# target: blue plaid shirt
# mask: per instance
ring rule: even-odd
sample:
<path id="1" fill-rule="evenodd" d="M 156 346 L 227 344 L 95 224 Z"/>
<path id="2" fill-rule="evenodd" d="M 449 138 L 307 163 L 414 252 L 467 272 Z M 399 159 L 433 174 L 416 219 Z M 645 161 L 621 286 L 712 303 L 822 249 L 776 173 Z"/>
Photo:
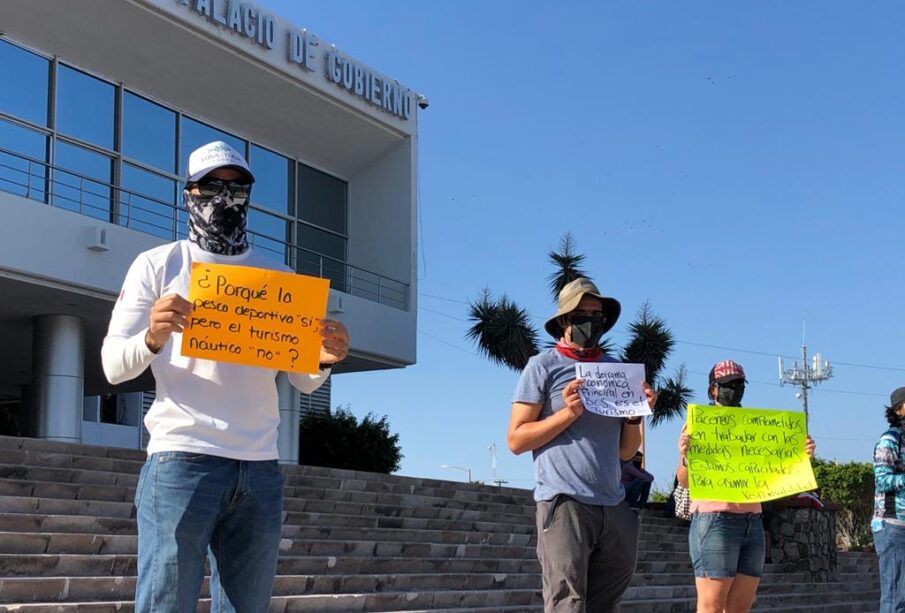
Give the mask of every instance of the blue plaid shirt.
<path id="1" fill-rule="evenodd" d="M 878 528 L 877 524 L 885 520 L 889 520 L 905 522 L 905 438 L 901 425 L 889 429 L 880 438 L 874 449 L 875 501 L 873 527 Z"/>

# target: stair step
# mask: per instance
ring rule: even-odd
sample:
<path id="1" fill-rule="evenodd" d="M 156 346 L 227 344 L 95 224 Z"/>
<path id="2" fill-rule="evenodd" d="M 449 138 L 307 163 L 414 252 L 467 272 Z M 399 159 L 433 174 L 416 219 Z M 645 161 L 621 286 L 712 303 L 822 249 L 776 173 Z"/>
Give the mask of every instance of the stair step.
<path id="1" fill-rule="evenodd" d="M 364 607 L 369 611 L 405 610 L 437 605 L 445 607 L 460 606 L 484 606 L 493 604 L 510 606 L 540 603 L 539 585 L 525 588 L 517 587 L 502 587 L 498 589 L 465 588 L 445 589 L 441 586 L 414 590 L 398 589 L 362 592 L 353 590 L 345 592 L 326 591 L 322 593 L 298 594 L 299 590 L 304 588 L 310 577 L 279 577 L 274 585 L 274 595 L 271 601 L 271 611 L 337 611 L 360 610 Z M 135 577 L 69 577 L 56 579 L 38 578 L 0 578 L 0 602 L 8 606 L 22 603 L 80 601 L 128 601 L 134 593 Z M 474 583 L 493 582 L 494 577 L 478 577 Z M 368 577 L 360 580 L 353 577 L 351 583 L 368 583 Z M 206 578 L 202 590 L 202 597 L 208 596 Z M 279 593 L 290 589 L 297 593 L 290 595 Z M 328 578 L 319 578 L 320 583 L 329 583 Z M 407 577 L 402 576 L 402 584 L 406 583 Z"/>
<path id="2" fill-rule="evenodd" d="M 132 613 L 134 609 L 134 601 L 109 601 L 107 602 L 69 602 L 65 603 L 45 602 L 20 603 L 4 605 L 0 603 L 0 613 Z"/>
<path id="3" fill-rule="evenodd" d="M 426 607 L 432 610 L 438 608 L 465 608 L 480 607 L 486 610 L 493 610 L 503 606 L 510 607 L 541 605 L 540 590 L 491 590 L 487 591 L 453 590 L 430 592 L 387 592 L 372 594 L 314 595 L 272 597 L 270 609 L 271 613 L 289 613 L 297 611 L 327 613 L 355 611 L 369 611 L 378 612 L 419 610 Z"/>
<path id="4" fill-rule="evenodd" d="M 752 613 L 766 611 L 779 613 L 806 612 L 813 613 L 817 608 L 822 613 L 866 613 L 877 610 L 879 606 L 879 591 L 863 591 L 861 592 L 828 592 L 818 596 L 812 593 L 793 594 L 763 595 L 759 593 L 752 609 Z M 620 606 L 620 613 L 694 613 L 697 601 L 693 596 L 684 598 L 669 598 L 638 600 L 623 600 Z"/>
<path id="5" fill-rule="evenodd" d="M 65 466 L 72 463 L 72 458 L 116 459 L 122 462 L 113 472 L 137 474 L 146 457 L 145 451 L 94 446 L 27 438 L 0 436 L 0 464 L 22 464 L 44 466 Z M 367 489 L 396 488 L 432 488 L 457 491 L 459 497 L 467 498 L 474 495 L 490 495 L 522 500 L 524 504 L 533 504 L 531 491 L 521 488 L 501 487 L 424 478 L 399 476 L 340 469 L 306 466 L 283 465 L 283 470 L 290 479 L 297 475 L 340 480 L 352 484 L 356 482 L 366 485 Z M 10 455 L 16 462 L 5 462 L 3 452 L 31 452 L 36 457 L 44 458 L 42 462 L 23 462 L 21 455 Z M 104 467 L 93 470 L 107 470 L 110 464 L 104 463 Z M 74 460 L 77 464 L 85 460 Z"/>
<path id="6" fill-rule="evenodd" d="M 284 517 L 280 555 L 270 611 L 274 613 L 306 612 L 467 613 L 542 613 L 540 568 L 535 554 L 535 504 L 528 490 L 303 466 L 284 466 Z M 0 436 L 0 603 L 0 611 L 55 611 L 96 613 L 133 610 L 137 539 L 132 501 L 138 471 L 146 459 L 143 452 Z M 623 613 L 695 612 L 694 580 L 688 552 L 688 525 L 656 508 L 642 511 L 637 568 L 621 609 Z M 821 613 L 861 613 L 878 609 L 877 556 L 871 552 L 838 552 L 838 583 L 808 584 L 806 573 L 786 572 L 776 564 L 767 565 L 753 612 L 800 613 L 820 609 Z M 211 602 L 202 599 L 198 610 L 208 612 Z"/>

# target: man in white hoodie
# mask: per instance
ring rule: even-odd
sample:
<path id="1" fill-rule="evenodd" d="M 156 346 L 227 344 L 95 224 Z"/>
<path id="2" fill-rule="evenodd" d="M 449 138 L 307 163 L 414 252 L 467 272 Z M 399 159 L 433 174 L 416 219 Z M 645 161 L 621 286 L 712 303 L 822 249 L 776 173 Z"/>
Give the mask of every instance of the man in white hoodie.
<path id="1" fill-rule="evenodd" d="M 217 141 L 197 149 L 189 157 L 184 199 L 189 215 L 189 238 L 141 253 L 131 265 L 114 309 L 102 350 L 103 370 L 113 385 L 136 378 L 150 366 L 156 381 L 156 398 L 144 422 L 150 434 L 148 458 L 139 475 L 135 496 L 139 536 L 135 611 L 156 613 L 195 611 L 204 573 L 204 559 L 209 556 L 211 572 L 210 591 L 213 611 L 266 611 L 269 606 L 281 532 L 283 478 L 277 460 L 278 399 L 275 370 L 186 357 L 180 353 L 181 335 L 193 307 L 187 298 L 192 263 L 196 262 L 230 264 L 288 271 L 287 267 L 259 255 L 246 242 L 246 222 L 253 176 L 244 158 L 227 144 Z M 332 365 L 347 357 L 349 336 L 341 322 L 323 319 L 319 374 L 288 373 L 290 382 L 302 392 L 312 393 L 328 378 Z"/>

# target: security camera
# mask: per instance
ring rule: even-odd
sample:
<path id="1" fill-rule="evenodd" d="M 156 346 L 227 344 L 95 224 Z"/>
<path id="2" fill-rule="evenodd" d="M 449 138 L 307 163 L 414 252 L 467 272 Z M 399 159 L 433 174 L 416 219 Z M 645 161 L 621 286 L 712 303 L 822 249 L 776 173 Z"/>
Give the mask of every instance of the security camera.
<path id="1" fill-rule="evenodd" d="M 418 107 L 422 109 L 426 109 L 429 107 L 430 103 L 427 97 L 422 95 L 418 97 L 417 101 Z"/>

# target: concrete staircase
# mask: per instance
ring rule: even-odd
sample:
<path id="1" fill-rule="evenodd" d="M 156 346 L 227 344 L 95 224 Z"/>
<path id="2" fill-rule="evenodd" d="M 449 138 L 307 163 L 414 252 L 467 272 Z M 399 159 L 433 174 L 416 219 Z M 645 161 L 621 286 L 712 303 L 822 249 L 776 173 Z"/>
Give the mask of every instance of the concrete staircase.
<path id="1" fill-rule="evenodd" d="M 539 567 L 534 550 L 533 505 L 529 491 L 299 466 L 286 467 L 283 538 L 271 612 L 443 612 L 448 613 L 541 612 Z M 131 611 L 135 581 L 137 536 L 132 501 L 137 475 L 145 455 L 139 451 L 74 445 L 31 439 L 0 437 L 0 611 Z M 674 519 L 649 511 L 643 515 L 637 572 L 620 611 L 624 613 L 694 612 L 694 584 L 688 556 L 687 529 Z M 769 565 L 754 610 L 792 613 L 819 610 L 823 613 L 865 613 L 878 610 L 878 578 L 874 554 L 839 553 L 840 583 L 807 584 L 803 575 L 779 572 Z M 203 600 L 198 610 L 209 611 L 209 601 Z"/>

